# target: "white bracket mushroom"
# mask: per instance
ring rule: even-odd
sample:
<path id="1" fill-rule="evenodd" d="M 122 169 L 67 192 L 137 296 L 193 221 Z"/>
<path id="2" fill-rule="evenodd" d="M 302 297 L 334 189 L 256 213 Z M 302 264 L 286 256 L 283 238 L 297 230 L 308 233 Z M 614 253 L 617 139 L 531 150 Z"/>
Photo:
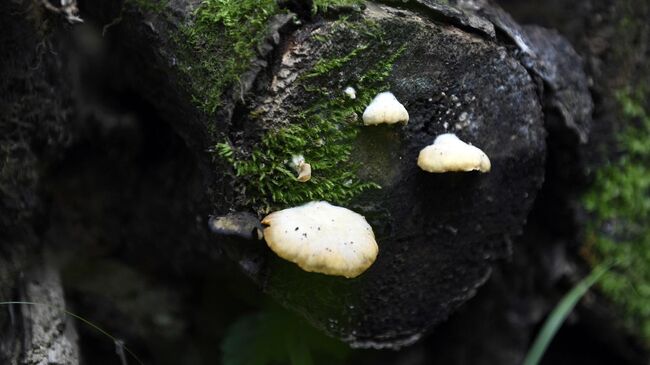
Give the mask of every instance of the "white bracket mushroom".
<path id="1" fill-rule="evenodd" d="M 364 125 L 393 124 L 401 122 L 402 123 L 407 124 L 409 119 L 409 115 L 406 109 L 396 98 L 391 92 L 385 92 L 378 94 L 366 108 L 362 116 Z"/>
<path id="2" fill-rule="evenodd" d="M 295 263 L 305 271 L 355 278 L 369 268 L 374 262 L 378 253 L 378 247 L 372 229 L 363 216 L 348 209 L 332 205 L 326 202 L 311 202 L 304 205 L 271 213 L 262 220 L 262 224 L 267 225 L 264 231 L 264 237 L 268 245 L 276 254 L 282 258 Z"/>
<path id="3" fill-rule="evenodd" d="M 440 135 L 435 139 L 433 144 L 426 147 L 420 151 L 417 162 L 418 166 L 425 171 L 435 173 L 441 173 L 453 171 L 470 171 L 477 170 L 484 173 L 490 171 L 491 167 L 491 163 L 487 155 L 480 149 L 462 141 L 454 134 L 448 133 Z"/>
<path id="4" fill-rule="evenodd" d="M 300 182 L 308 182 L 311 178 L 311 165 L 308 163 L 306 163 L 304 157 L 301 155 L 293 155 L 292 158 L 291 164 L 298 174 L 296 180 Z"/>

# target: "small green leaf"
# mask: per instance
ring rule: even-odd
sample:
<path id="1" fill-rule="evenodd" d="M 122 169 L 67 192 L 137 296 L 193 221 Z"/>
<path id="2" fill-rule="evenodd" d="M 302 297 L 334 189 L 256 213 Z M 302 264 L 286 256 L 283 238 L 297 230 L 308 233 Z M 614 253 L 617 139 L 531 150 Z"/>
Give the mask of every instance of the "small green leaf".
<path id="1" fill-rule="evenodd" d="M 300 318 L 279 308 L 265 309 L 258 313 L 240 318 L 229 328 L 221 345 L 223 355 L 221 364 L 228 365 L 261 365 L 276 364 L 309 365 L 321 364 L 333 365 L 342 363 L 349 351 L 345 345 L 317 331 L 306 323 Z"/>

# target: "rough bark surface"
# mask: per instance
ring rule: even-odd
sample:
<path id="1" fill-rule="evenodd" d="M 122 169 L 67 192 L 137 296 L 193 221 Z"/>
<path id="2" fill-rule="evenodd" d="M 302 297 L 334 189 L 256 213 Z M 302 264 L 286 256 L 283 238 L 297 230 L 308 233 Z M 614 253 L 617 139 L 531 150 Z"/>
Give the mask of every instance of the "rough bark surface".
<path id="1" fill-rule="evenodd" d="M 60 30 L 57 26 L 45 32 L 44 24 L 48 16 L 47 11 L 40 7 L 18 2 L 5 2 L 0 7 L 0 23 L 3 27 L 0 42 L 4 55 L 0 61 L 0 180 L 0 301 L 34 301 L 52 306 L 1 306 L 0 311 L 0 362 L 10 364 L 78 364 L 78 353 L 73 326 L 69 325 L 62 310 L 65 306 L 62 287 L 55 270 L 47 268 L 26 272 L 33 262 L 40 260 L 41 243 L 36 232 L 43 226 L 38 222 L 43 212 L 43 197 L 38 190 L 43 168 L 60 157 L 60 152 L 70 141 L 69 129 L 72 111 L 68 80 L 63 75 L 65 67 L 63 58 L 51 57 L 60 44 L 55 34 Z"/>
<path id="2" fill-rule="evenodd" d="M 33 365 L 74 365 L 79 364 L 79 354 L 76 330 L 64 311 L 66 307 L 63 290 L 57 271 L 50 266 L 44 265 L 26 273 L 21 295 L 21 301 L 41 304 L 35 305 L 16 305 L 20 310 L 24 328 L 23 357 L 19 363 Z"/>

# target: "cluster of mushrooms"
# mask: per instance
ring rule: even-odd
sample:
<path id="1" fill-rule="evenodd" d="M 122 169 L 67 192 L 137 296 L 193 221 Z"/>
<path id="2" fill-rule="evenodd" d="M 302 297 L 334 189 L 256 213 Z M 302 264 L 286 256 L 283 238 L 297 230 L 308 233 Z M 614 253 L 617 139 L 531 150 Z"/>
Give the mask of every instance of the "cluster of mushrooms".
<path id="1" fill-rule="evenodd" d="M 295 263 L 301 268 L 306 271 L 352 278 L 357 277 L 371 266 L 375 260 L 379 251 L 372 228 L 363 216 L 346 208 L 335 206 L 323 201 L 315 201 L 296 207 L 273 212 L 261 220 L 264 227 L 263 236 L 270 248 L 280 257 Z M 437 136 L 431 145 L 427 146 L 420 151 L 417 164 L 422 170 L 433 173 L 441 173 L 453 171 L 472 171 L 489 172 L 491 167 L 489 158 L 482 150 L 460 140 L 455 134 L 448 133 Z M 406 109 L 391 92 L 384 92 L 377 95 L 367 107 L 362 117 L 365 126 L 384 124 L 408 123 L 409 115 Z M 306 183 L 311 177 L 311 165 L 306 162 L 303 156 L 293 156 L 292 165 L 298 174 L 297 181 Z M 349 87 L 344 90 L 345 95 L 352 99 L 356 98 L 356 91 Z"/>

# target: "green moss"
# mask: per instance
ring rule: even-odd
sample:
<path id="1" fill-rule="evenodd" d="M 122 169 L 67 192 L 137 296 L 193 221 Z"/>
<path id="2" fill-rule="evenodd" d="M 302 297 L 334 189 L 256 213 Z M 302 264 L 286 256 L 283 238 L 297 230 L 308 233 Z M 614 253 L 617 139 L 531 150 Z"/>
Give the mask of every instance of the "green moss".
<path id="1" fill-rule="evenodd" d="M 374 96 L 388 86 L 385 80 L 392 70 L 392 66 L 403 49 L 393 49 L 378 33 L 364 39 L 367 43 L 351 52 L 343 52 L 343 48 L 334 50 L 319 62 L 298 81 L 305 91 L 314 99 L 308 107 L 296 112 L 287 125 L 280 125 L 267 131 L 254 150 L 250 151 L 227 142 L 220 143 L 217 147 L 218 154 L 232 165 L 240 189 L 239 194 L 245 197 L 242 203 L 259 211 L 267 211 L 296 205 L 315 200 L 325 200 L 335 204 L 344 205 L 364 190 L 378 188 L 377 184 L 367 181 L 361 181 L 357 175 L 358 167 L 352 159 L 354 141 L 362 126 L 359 116 Z M 312 168 L 312 179 L 304 183 L 296 182 L 296 172 L 289 167 L 292 155 L 303 155 Z M 357 98 L 353 100 L 346 97 L 341 90 L 348 85 L 353 85 L 357 90 Z M 381 53 L 390 55 L 380 61 L 372 56 Z"/>
<path id="2" fill-rule="evenodd" d="M 255 56 L 255 48 L 266 34 L 268 19 L 281 11 L 274 0 L 204 0 L 194 13 L 194 20 L 180 29 L 180 34 L 177 40 L 181 56 L 179 60 L 180 66 L 189 76 L 193 101 L 205 112 L 212 115 L 220 105 L 223 91 L 228 87 L 237 85 L 240 77 L 249 67 Z"/>
<path id="3" fill-rule="evenodd" d="M 628 126 L 619 136 L 620 157 L 616 159 L 597 171 L 594 185 L 585 197 L 585 206 L 593 218 L 588 227 L 588 241 L 584 251 L 587 257 L 594 266 L 602 262 L 612 261 L 618 265 L 601 279 L 600 286 L 603 292 L 617 305 L 623 310 L 625 324 L 635 332 L 641 334 L 650 344 L 650 264 L 650 173 L 650 115 L 643 106 L 643 102 L 647 99 L 648 93 L 623 91 L 616 94 L 621 106 L 622 114 Z"/>
<path id="4" fill-rule="evenodd" d="M 313 12 L 315 13 L 319 11 L 325 11 L 328 7 L 343 6 L 350 6 L 362 4 L 364 0 L 313 0 Z"/>
<path id="5" fill-rule="evenodd" d="M 361 45 L 355 49 L 345 56 L 336 58 L 319 60 L 313 68 L 305 77 L 309 78 L 317 76 L 321 76 L 326 74 L 332 71 L 340 68 L 344 65 L 349 62 L 356 57 L 362 52 L 368 48 L 368 45 Z"/>
<path id="6" fill-rule="evenodd" d="M 221 104 L 222 93 L 229 87 L 237 87 L 241 75 L 248 70 L 256 54 L 256 48 L 267 33 L 267 24 L 271 17 L 283 11 L 277 4 L 276 0 L 203 0 L 194 13 L 193 20 L 181 27 L 176 39 L 179 50 L 179 66 L 188 76 L 193 102 L 208 114 L 213 114 Z M 361 0 L 315 0 L 314 11 L 324 10 L 330 6 L 337 6 L 359 4 Z M 137 4 L 140 8 L 158 12 L 169 0 L 128 0 Z"/>

